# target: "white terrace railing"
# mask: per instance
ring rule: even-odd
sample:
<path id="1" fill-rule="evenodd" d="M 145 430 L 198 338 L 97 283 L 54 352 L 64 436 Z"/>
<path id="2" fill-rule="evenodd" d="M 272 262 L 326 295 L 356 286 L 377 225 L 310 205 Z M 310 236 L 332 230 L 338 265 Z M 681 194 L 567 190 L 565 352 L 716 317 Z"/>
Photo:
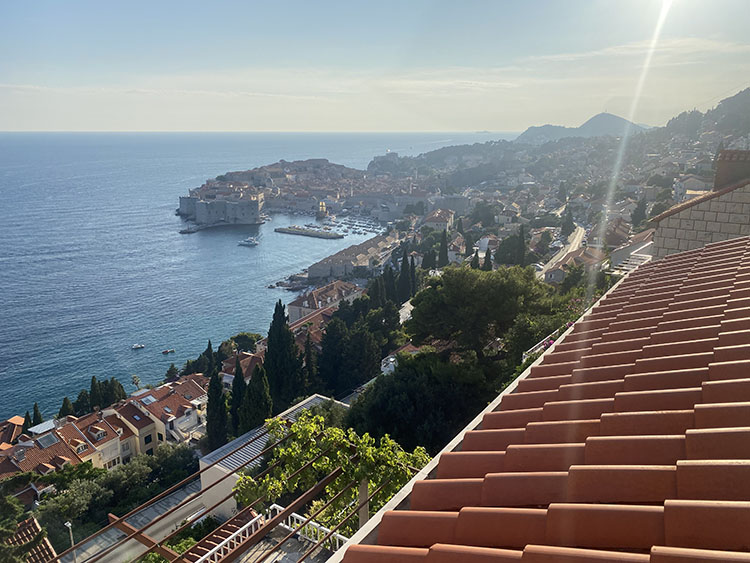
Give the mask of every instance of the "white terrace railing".
<path id="1" fill-rule="evenodd" d="M 311 521 L 298 530 L 297 529 L 305 522 L 306 518 L 296 513 L 292 513 L 278 525 L 290 532 L 294 530 L 302 538 L 311 542 L 316 543 L 329 533 L 330 529 Z M 322 545 L 333 552 L 338 550 L 349 538 L 337 533 L 333 533 Z M 271 518 L 284 510 L 284 507 L 277 504 L 272 504 L 267 511 L 268 518 Z"/>
<path id="2" fill-rule="evenodd" d="M 260 514 L 238 529 L 208 552 L 199 558 L 195 563 L 215 563 L 220 561 L 233 550 L 259 529 L 265 523 L 264 514 Z"/>

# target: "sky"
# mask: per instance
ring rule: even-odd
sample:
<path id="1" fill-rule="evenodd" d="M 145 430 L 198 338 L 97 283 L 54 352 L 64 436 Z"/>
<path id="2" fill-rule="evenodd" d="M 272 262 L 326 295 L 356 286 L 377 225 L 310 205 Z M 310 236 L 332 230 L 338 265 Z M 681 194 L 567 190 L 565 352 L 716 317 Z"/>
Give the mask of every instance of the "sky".
<path id="1" fill-rule="evenodd" d="M 0 2 L 0 131 L 516 131 L 548 123 L 575 127 L 602 110 L 627 117 L 635 106 L 634 122 L 660 126 L 683 110 L 706 108 L 750 85 L 750 0 L 675 0 L 671 5 L 649 67 L 638 104 L 631 104 L 661 8 L 662 0 L 451 0 L 309 1 L 132 1 L 124 2 L 37 0 L 30 2 Z"/>

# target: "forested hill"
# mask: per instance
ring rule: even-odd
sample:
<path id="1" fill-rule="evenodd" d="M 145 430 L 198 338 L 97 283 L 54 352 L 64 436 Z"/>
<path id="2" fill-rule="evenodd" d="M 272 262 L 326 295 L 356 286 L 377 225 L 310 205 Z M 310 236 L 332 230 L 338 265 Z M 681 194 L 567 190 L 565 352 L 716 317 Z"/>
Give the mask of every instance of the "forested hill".
<path id="1" fill-rule="evenodd" d="M 601 113 L 594 116 L 578 127 L 568 127 L 552 125 L 532 126 L 516 138 L 515 142 L 529 144 L 540 144 L 569 137 L 622 136 L 629 125 L 631 133 L 643 131 L 643 128 L 620 117 L 609 113 Z"/>

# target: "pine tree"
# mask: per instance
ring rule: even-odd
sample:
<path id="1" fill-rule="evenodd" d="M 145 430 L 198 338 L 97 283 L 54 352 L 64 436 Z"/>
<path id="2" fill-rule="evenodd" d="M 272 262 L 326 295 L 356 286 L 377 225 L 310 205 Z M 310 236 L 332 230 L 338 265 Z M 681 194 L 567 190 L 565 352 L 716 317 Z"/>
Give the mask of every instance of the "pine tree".
<path id="1" fill-rule="evenodd" d="M 35 402 L 33 406 L 33 412 L 32 425 L 35 426 L 42 423 L 44 420 L 41 414 L 38 404 Z"/>
<path id="2" fill-rule="evenodd" d="M 165 374 L 165 378 L 168 382 L 169 381 L 176 379 L 179 375 L 179 371 L 177 367 L 176 367 L 174 363 L 171 363 L 168 369 Z"/>
<path id="3" fill-rule="evenodd" d="M 459 217 L 456 228 L 457 232 L 458 232 L 463 235 L 464 235 L 464 230 L 463 226 L 462 217 Z"/>
<path id="4" fill-rule="evenodd" d="M 57 418 L 62 418 L 66 416 L 76 414 L 72 403 L 66 395 L 63 400 L 62 405 L 58 413 Z"/>
<path id="5" fill-rule="evenodd" d="M 491 249 L 487 248 L 483 262 L 481 268 L 484 271 L 492 271 L 493 268 L 492 261 Z"/>
<path id="6" fill-rule="evenodd" d="M 402 260 L 397 289 L 398 293 L 398 303 L 402 304 L 410 299 L 411 293 L 411 284 L 409 264 L 407 256 L 404 256 Z"/>
<path id="7" fill-rule="evenodd" d="M 227 413 L 225 400 L 221 381 L 217 372 L 211 375 L 208 391 L 208 399 L 206 421 L 206 425 L 208 444 L 209 449 L 212 451 L 224 445 L 227 441 Z"/>
<path id="8" fill-rule="evenodd" d="M 84 389 L 80 391 L 77 398 L 73 403 L 75 413 L 74 414 L 79 417 L 91 412 L 91 405 L 89 392 Z"/>
<path id="9" fill-rule="evenodd" d="M 411 296 L 415 295 L 417 291 L 417 276 L 414 258 L 413 255 L 410 260 L 410 270 L 411 292 Z"/>
<path id="10" fill-rule="evenodd" d="M 269 389 L 269 385 L 265 370 L 261 366 L 256 366 L 254 370 L 248 386 L 245 392 L 243 400 L 239 412 L 239 420 L 238 433 L 241 435 L 263 424 L 272 414 L 272 401 Z"/>
<path id="11" fill-rule="evenodd" d="M 301 370 L 301 363 L 293 335 L 287 323 L 287 317 L 285 313 L 285 307 L 279 299 L 276 305 L 268 335 L 264 364 L 270 387 L 270 392 L 275 407 L 279 413 L 288 406 L 293 398 L 302 391 L 301 384 L 302 375 Z"/>
<path id="12" fill-rule="evenodd" d="M 447 232 L 443 229 L 440 245 L 437 262 L 437 267 L 442 268 L 448 265 L 449 261 L 448 255 Z"/>
<path id="13" fill-rule="evenodd" d="M 239 410 L 245 395 L 246 387 L 245 379 L 240 360 L 240 354 L 235 355 L 235 371 L 232 386 L 232 392 L 230 408 L 231 428 L 234 436 L 238 436 L 239 420 Z"/>
<path id="14" fill-rule="evenodd" d="M 22 433 L 26 433 L 31 426 L 33 425 L 29 411 L 27 410 L 25 414 L 24 421 L 22 428 Z"/>
<path id="15" fill-rule="evenodd" d="M 91 410 L 95 407 L 100 407 L 102 404 L 102 395 L 101 384 L 97 381 L 96 376 L 92 376 L 90 386 L 89 397 Z"/>
<path id="16" fill-rule="evenodd" d="M 316 353 L 312 345 L 309 331 L 306 337 L 304 353 L 304 381 L 306 392 L 317 392 L 322 390 L 320 387 L 320 382 L 318 378 Z"/>
<path id="17" fill-rule="evenodd" d="M 474 252 L 474 254 L 470 263 L 470 267 L 473 269 L 479 269 L 480 267 L 480 262 L 478 254 L 478 250 Z"/>

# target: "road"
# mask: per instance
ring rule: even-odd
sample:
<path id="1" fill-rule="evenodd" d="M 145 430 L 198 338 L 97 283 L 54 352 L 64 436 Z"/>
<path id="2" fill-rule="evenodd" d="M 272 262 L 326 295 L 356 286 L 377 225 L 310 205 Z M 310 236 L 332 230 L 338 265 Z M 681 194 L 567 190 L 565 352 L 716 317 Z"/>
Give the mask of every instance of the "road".
<path id="1" fill-rule="evenodd" d="M 576 230 L 568 237 L 568 243 L 545 264 L 542 270 L 536 273 L 538 278 L 543 279 L 546 271 L 552 268 L 568 253 L 581 247 L 585 233 L 584 227 L 576 226 Z"/>

